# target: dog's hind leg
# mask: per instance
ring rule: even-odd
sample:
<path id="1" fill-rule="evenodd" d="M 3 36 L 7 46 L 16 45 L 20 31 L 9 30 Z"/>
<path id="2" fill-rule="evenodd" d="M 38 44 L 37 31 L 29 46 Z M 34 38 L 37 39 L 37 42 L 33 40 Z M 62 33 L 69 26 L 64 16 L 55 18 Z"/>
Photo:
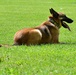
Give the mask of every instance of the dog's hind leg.
<path id="1" fill-rule="evenodd" d="M 41 34 L 40 30 L 36 29 L 34 29 L 30 31 L 29 34 L 28 40 L 26 44 L 29 45 L 34 45 L 39 44 L 40 41 L 42 37 L 42 32 Z"/>

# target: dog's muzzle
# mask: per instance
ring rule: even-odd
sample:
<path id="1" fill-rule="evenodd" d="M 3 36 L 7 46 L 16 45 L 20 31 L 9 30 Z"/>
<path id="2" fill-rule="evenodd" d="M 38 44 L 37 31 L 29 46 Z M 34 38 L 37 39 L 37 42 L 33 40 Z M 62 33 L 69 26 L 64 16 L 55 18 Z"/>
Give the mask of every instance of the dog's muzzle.
<path id="1" fill-rule="evenodd" d="M 66 17 L 62 20 L 65 21 L 68 23 L 72 23 L 73 21 L 73 20 L 67 17 Z"/>

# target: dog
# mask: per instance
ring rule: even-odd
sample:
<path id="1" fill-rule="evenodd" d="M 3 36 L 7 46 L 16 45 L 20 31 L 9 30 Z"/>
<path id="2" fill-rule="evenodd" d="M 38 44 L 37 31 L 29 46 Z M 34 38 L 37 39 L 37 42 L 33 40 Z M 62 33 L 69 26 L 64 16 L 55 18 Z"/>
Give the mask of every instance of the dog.
<path id="1" fill-rule="evenodd" d="M 14 36 L 14 45 L 28 45 L 26 46 L 33 45 L 45 44 L 50 43 L 60 43 L 59 40 L 59 30 L 63 25 L 64 28 L 68 28 L 69 31 L 70 29 L 70 27 L 65 23 L 68 22 L 66 23 L 71 23 L 74 21 L 72 19 L 68 18 L 65 14 L 56 12 L 52 7 L 50 10 L 51 16 L 49 16 L 49 19 L 41 24 L 41 25 L 38 26 L 33 28 L 25 28 L 16 32 Z"/>

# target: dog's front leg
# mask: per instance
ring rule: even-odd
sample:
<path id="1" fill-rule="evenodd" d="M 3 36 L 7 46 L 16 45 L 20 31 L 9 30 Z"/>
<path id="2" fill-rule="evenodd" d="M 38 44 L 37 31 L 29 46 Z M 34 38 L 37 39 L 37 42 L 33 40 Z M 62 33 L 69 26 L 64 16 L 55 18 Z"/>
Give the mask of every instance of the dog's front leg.
<path id="1" fill-rule="evenodd" d="M 54 43 L 59 43 L 59 31 L 54 31 L 54 34 L 53 32 L 51 42 Z"/>
<path id="2" fill-rule="evenodd" d="M 55 44 L 60 43 L 59 40 L 58 36 L 56 36 L 52 38 L 52 43 L 53 43 Z"/>

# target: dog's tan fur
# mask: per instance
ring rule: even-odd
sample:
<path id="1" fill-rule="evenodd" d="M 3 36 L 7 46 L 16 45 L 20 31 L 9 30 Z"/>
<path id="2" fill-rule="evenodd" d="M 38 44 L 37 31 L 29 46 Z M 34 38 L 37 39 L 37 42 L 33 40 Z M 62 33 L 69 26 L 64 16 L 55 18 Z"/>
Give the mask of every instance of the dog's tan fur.
<path id="1" fill-rule="evenodd" d="M 27 45 L 33 44 L 34 46 L 35 44 L 42 44 L 42 43 L 45 44 L 45 43 L 58 43 L 59 41 L 58 41 L 58 37 L 59 37 L 59 28 L 54 25 L 51 22 L 47 21 L 43 23 L 39 27 L 31 28 L 31 29 L 30 28 L 27 28 L 27 29 L 23 29 L 19 31 L 15 34 L 15 36 L 14 36 L 14 41 L 16 45 L 26 44 Z M 46 30 L 46 32 L 44 32 Z M 59 23 L 60 24 L 60 22 Z M 46 33 L 46 32 L 48 32 Z M 49 27 L 49 28 L 48 28 Z"/>

